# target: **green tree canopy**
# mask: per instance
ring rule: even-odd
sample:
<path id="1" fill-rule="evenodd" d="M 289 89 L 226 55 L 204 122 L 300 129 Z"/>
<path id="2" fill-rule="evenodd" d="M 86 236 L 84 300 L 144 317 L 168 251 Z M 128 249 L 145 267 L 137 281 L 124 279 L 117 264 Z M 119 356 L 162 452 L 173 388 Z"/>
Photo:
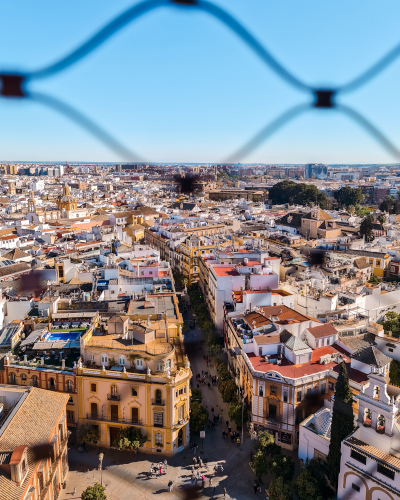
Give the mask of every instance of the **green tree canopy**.
<path id="1" fill-rule="evenodd" d="M 282 453 L 282 454 L 272 457 L 271 461 L 269 466 L 270 470 L 275 477 L 282 477 L 286 481 L 291 481 L 293 477 L 295 468 L 295 464 L 289 456 Z"/>
<path id="2" fill-rule="evenodd" d="M 384 321 L 382 321 L 382 325 L 386 334 L 387 334 L 392 331 L 392 335 L 397 338 L 400 336 L 400 316 L 396 313 L 394 311 L 390 311 L 386 313 Z"/>
<path id="3" fill-rule="evenodd" d="M 318 481 L 312 477 L 311 473 L 305 468 L 295 481 L 294 486 L 295 491 L 299 500 L 317 500 L 322 499 L 319 488 Z"/>
<path id="4" fill-rule="evenodd" d="M 78 434 L 78 440 L 81 442 L 87 442 L 95 444 L 100 440 L 100 431 L 98 426 L 89 424 L 85 424 L 81 426 L 80 426 Z"/>
<path id="5" fill-rule="evenodd" d="M 331 484 L 337 486 L 337 483 L 340 469 L 341 451 L 341 443 L 354 429 L 354 420 L 352 403 L 353 397 L 350 386 L 346 367 L 345 363 L 341 363 L 339 375 L 336 383 L 335 396 L 332 415 L 331 436 L 327 462 Z"/>
<path id="6" fill-rule="evenodd" d="M 234 381 L 232 380 L 227 380 L 222 382 L 221 382 L 219 386 L 219 390 L 222 396 L 224 402 L 231 402 L 237 399 L 237 387 Z"/>
<path id="7" fill-rule="evenodd" d="M 119 431 L 119 433 L 115 439 L 113 445 L 119 450 L 137 450 L 144 445 L 147 440 L 147 436 L 142 434 L 140 429 L 130 426 L 124 428 Z"/>
<path id="8" fill-rule="evenodd" d="M 260 450 L 259 450 L 255 455 L 250 463 L 250 466 L 254 473 L 259 479 L 260 481 L 262 476 L 267 474 L 269 470 L 269 464 L 268 459 L 264 453 Z"/>
<path id="9" fill-rule="evenodd" d="M 364 236 L 367 243 L 374 239 L 373 233 L 373 229 L 374 219 L 372 214 L 370 213 L 365 217 L 361 223 L 360 228 L 360 234 Z"/>
<path id="10" fill-rule="evenodd" d="M 191 397 L 191 401 L 196 401 L 200 403 L 202 402 L 202 395 L 201 390 L 196 388 L 192 388 L 191 390 L 192 394 Z"/>
<path id="11" fill-rule="evenodd" d="M 270 482 L 268 492 L 269 500 L 291 500 L 292 498 L 290 487 L 284 480 L 281 476 Z"/>
<path id="12" fill-rule="evenodd" d="M 198 402 L 194 401 L 190 403 L 191 412 L 190 413 L 190 428 L 192 432 L 198 432 L 204 429 L 208 421 L 208 410 L 203 405 Z"/>
<path id="13" fill-rule="evenodd" d="M 327 197 L 325 193 L 319 192 L 317 187 L 311 184 L 297 183 L 288 180 L 284 180 L 274 185 L 269 191 L 269 198 L 272 202 L 272 204 L 295 203 L 295 204 L 306 205 L 312 203 L 317 203 L 324 210 L 327 206 Z"/>
<path id="14" fill-rule="evenodd" d="M 231 402 L 229 406 L 229 409 L 228 413 L 230 421 L 233 421 L 236 425 L 241 426 L 242 424 L 242 403 L 240 402 Z M 243 410 L 243 423 L 246 423 L 248 420 L 248 410 L 246 405 L 245 403 Z"/>
<path id="15" fill-rule="evenodd" d="M 360 204 L 362 197 L 362 193 L 360 188 L 352 188 L 349 186 L 345 186 L 334 192 L 334 197 L 338 202 L 342 206 L 348 207 L 353 206 Z"/>
<path id="16" fill-rule="evenodd" d="M 103 487 L 100 483 L 96 483 L 92 486 L 89 486 L 82 492 L 81 497 L 82 500 L 107 500 L 107 498 L 105 494 L 105 487 Z"/>
<path id="17" fill-rule="evenodd" d="M 258 446 L 261 451 L 268 456 L 272 456 L 277 455 L 281 453 L 281 447 L 275 444 L 275 439 L 274 435 L 265 431 L 260 431 L 258 434 Z"/>

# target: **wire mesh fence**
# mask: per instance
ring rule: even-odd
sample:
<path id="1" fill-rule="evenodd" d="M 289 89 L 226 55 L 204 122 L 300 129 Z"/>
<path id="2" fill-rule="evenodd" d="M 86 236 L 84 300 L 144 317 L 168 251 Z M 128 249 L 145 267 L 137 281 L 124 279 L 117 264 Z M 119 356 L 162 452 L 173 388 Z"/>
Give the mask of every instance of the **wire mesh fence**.
<path id="1" fill-rule="evenodd" d="M 280 63 L 257 39 L 246 27 L 225 10 L 208 0 L 144 0 L 135 4 L 111 20 L 85 42 L 64 57 L 47 66 L 25 73 L 0 73 L 0 96 L 7 99 L 22 99 L 34 101 L 59 113 L 83 128 L 111 150 L 127 161 L 145 161 L 140 155 L 128 148 L 102 127 L 81 112 L 62 100 L 43 93 L 30 91 L 30 82 L 45 79 L 65 70 L 79 61 L 106 42 L 120 30 L 155 9 L 166 8 L 185 9 L 192 12 L 201 11 L 215 18 L 231 31 L 271 69 L 285 82 L 308 96 L 310 100 L 292 107 L 279 116 L 274 118 L 246 143 L 224 159 L 219 163 L 234 163 L 246 157 L 278 130 L 300 115 L 313 109 L 329 109 L 343 114 L 360 126 L 394 157 L 400 160 L 400 150 L 372 123 L 353 108 L 337 102 L 337 97 L 358 90 L 382 72 L 400 56 L 400 43 L 361 74 L 343 85 L 335 88 L 319 88 L 308 85 Z"/>

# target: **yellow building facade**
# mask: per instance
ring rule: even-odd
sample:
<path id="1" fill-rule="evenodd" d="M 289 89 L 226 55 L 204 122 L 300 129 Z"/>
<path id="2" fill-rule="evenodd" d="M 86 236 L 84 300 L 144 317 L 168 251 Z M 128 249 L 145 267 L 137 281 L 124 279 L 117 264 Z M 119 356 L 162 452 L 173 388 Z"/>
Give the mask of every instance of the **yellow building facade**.
<path id="1" fill-rule="evenodd" d="M 144 343 L 139 343 L 133 339 L 123 339 L 117 335 L 104 335 L 100 337 L 93 337 L 81 348 L 82 360 L 77 369 L 77 380 L 79 404 L 79 424 L 89 424 L 98 426 L 100 433 L 99 445 L 111 448 L 120 430 L 129 426 L 140 428 L 142 433 L 147 436 L 147 441 L 140 451 L 170 456 L 180 451 L 189 444 L 189 405 L 191 370 L 188 360 L 181 355 L 180 339 L 154 338 Z M 152 338 L 151 327 L 143 328 L 142 334 Z"/>

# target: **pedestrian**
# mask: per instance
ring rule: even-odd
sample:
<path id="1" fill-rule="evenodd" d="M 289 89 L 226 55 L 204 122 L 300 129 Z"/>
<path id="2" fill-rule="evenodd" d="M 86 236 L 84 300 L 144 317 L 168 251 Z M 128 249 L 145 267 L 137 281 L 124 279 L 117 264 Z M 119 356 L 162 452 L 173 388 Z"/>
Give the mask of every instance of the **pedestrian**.
<path id="1" fill-rule="evenodd" d="M 197 459 L 195 455 L 193 458 L 193 464 L 196 465 L 197 463 Z"/>
<path id="2" fill-rule="evenodd" d="M 219 418 L 219 422 L 222 423 L 222 416 L 220 413 Z"/>
<path id="3" fill-rule="evenodd" d="M 223 491 L 224 499 L 226 497 L 226 493 L 227 493 L 226 489 L 224 486 Z"/>
<path id="4" fill-rule="evenodd" d="M 228 425 L 228 432 L 231 433 L 231 429 L 232 430 L 230 425 L 229 427 Z"/>
<path id="5" fill-rule="evenodd" d="M 223 437 L 224 441 L 225 439 L 225 431 L 222 431 Z"/>
<path id="6" fill-rule="evenodd" d="M 258 486 L 256 480 L 254 483 L 254 487 L 253 485 L 254 489 L 254 493 L 256 494 L 258 489 Z"/>
<path id="7" fill-rule="evenodd" d="M 200 470 L 198 470 L 197 473 L 197 483 L 200 478 Z"/>
<path id="8" fill-rule="evenodd" d="M 197 384 L 197 388 L 199 389 L 199 384 Z"/>
<path id="9" fill-rule="evenodd" d="M 229 429 L 229 422 L 227 419 L 226 424 L 226 425 Z"/>
<path id="10" fill-rule="evenodd" d="M 160 462 L 159 467 L 159 473 L 161 477 L 162 474 L 162 465 Z"/>
<path id="11" fill-rule="evenodd" d="M 169 492 L 173 491 L 172 490 L 173 483 L 171 479 L 168 484 Z"/>
<path id="12" fill-rule="evenodd" d="M 214 412 L 214 408 L 212 406 L 211 411 L 213 414 Z"/>
<path id="13" fill-rule="evenodd" d="M 76 492 L 76 487 L 74 487 L 73 493 L 75 496 Z"/>
<path id="14" fill-rule="evenodd" d="M 202 482 L 202 489 L 204 489 L 205 483 L 205 476 L 203 475 L 201 476 Z"/>
<path id="15" fill-rule="evenodd" d="M 209 389 L 210 389 L 210 383 L 207 384 Z"/>
<path id="16" fill-rule="evenodd" d="M 237 447 L 240 448 L 240 441 L 241 441 L 239 437 L 238 437 L 236 441 L 237 443 Z"/>
<path id="17" fill-rule="evenodd" d="M 164 460 L 164 465 L 166 472 L 167 470 L 167 460 Z"/>

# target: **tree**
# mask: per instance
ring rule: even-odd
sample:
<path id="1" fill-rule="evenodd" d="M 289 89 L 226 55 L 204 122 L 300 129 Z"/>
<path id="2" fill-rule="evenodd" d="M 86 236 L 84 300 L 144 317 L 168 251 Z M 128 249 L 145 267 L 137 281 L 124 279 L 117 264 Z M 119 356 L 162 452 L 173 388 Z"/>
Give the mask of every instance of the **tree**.
<path id="1" fill-rule="evenodd" d="M 275 444 L 275 439 L 274 435 L 269 433 L 266 431 L 260 431 L 258 434 L 258 444 L 259 448 L 264 454 L 269 456 L 276 455 L 281 453 L 281 448 Z"/>
<path id="2" fill-rule="evenodd" d="M 361 202 L 362 198 L 362 193 L 360 188 L 352 188 L 349 186 L 345 186 L 338 190 L 333 193 L 335 198 L 341 206 L 349 207 L 351 205 L 355 206 Z"/>
<path id="3" fill-rule="evenodd" d="M 237 387 L 233 380 L 228 380 L 221 382 L 219 386 L 219 390 L 222 396 L 224 402 L 231 402 L 237 398 Z"/>
<path id="4" fill-rule="evenodd" d="M 340 369 L 339 375 L 336 383 L 335 396 L 332 414 L 331 437 L 327 462 L 331 484 L 337 487 L 338 477 L 340 469 L 341 453 L 341 443 L 354 429 L 354 420 L 352 403 L 353 401 L 353 396 L 350 388 L 346 365 L 342 363 Z"/>
<path id="5" fill-rule="evenodd" d="M 306 205 L 310 203 L 316 203 L 323 209 L 327 207 L 327 197 L 325 193 L 320 193 L 316 186 L 309 184 L 292 182 L 294 181 L 285 180 L 274 185 L 269 191 L 269 198 L 273 204 L 294 203 L 302 205 Z"/>
<path id="6" fill-rule="evenodd" d="M 360 217 L 364 217 L 370 214 L 370 210 L 366 207 L 360 207 L 358 204 L 355 208 L 356 215 Z"/>
<path id="7" fill-rule="evenodd" d="M 147 436 L 142 434 L 140 429 L 130 426 L 121 429 L 115 439 L 113 445 L 119 450 L 137 450 L 144 445 L 147 440 Z"/>
<path id="8" fill-rule="evenodd" d="M 202 395 L 201 390 L 196 388 L 192 388 L 191 390 L 192 394 L 191 397 L 191 401 L 196 401 L 200 403 L 202 402 Z"/>
<path id="9" fill-rule="evenodd" d="M 378 285 L 381 281 L 381 279 L 380 278 L 375 276 L 371 276 L 371 277 L 368 282 L 372 284 Z"/>
<path id="10" fill-rule="evenodd" d="M 374 238 L 373 233 L 373 229 L 374 219 L 371 213 L 365 217 L 361 223 L 360 228 L 360 234 L 364 236 L 365 236 L 365 240 L 368 242 L 372 241 Z"/>
<path id="11" fill-rule="evenodd" d="M 318 481 L 314 478 L 312 476 L 307 468 L 302 471 L 302 472 L 295 481 L 294 486 L 295 491 L 299 500 L 313 500 L 322 499 L 319 488 Z"/>
<path id="12" fill-rule="evenodd" d="M 198 432 L 204 429 L 208 421 L 208 410 L 202 404 L 193 401 L 190 404 L 191 413 L 190 411 L 190 428 L 192 432 Z"/>
<path id="13" fill-rule="evenodd" d="M 100 440 L 100 431 L 98 426 L 96 425 L 84 424 L 79 428 L 78 439 L 81 442 L 87 442 L 95 444 Z"/>
<path id="14" fill-rule="evenodd" d="M 256 453 L 256 454 L 253 459 L 250 463 L 250 466 L 254 473 L 259 479 L 260 481 L 262 476 L 267 474 L 269 469 L 269 465 L 268 460 L 265 454 L 260 450 Z"/>
<path id="15" fill-rule="evenodd" d="M 286 481 L 290 481 L 293 477 L 295 468 L 295 464 L 288 455 L 282 454 L 274 456 L 271 460 L 270 465 L 270 470 L 275 477 L 282 477 Z"/>
<path id="16" fill-rule="evenodd" d="M 356 210 L 354 205 L 351 205 L 347 207 L 348 212 L 352 215 L 354 215 Z"/>
<path id="17" fill-rule="evenodd" d="M 400 333 L 400 316 L 396 313 L 394 311 L 390 311 L 385 315 L 385 319 L 382 323 L 382 325 L 386 334 L 390 333 L 391 331 L 394 337 L 399 337 Z"/>
<path id="18" fill-rule="evenodd" d="M 393 385 L 400 387 L 400 364 L 397 360 L 392 360 L 390 364 L 389 375 L 390 380 L 390 384 Z"/>
<path id="19" fill-rule="evenodd" d="M 386 222 L 386 215 L 384 213 L 380 213 L 378 217 L 378 219 L 379 223 L 383 226 Z"/>
<path id="20" fill-rule="evenodd" d="M 105 487 L 103 487 L 100 483 L 96 483 L 92 486 L 88 486 L 82 493 L 81 498 L 83 500 L 107 500 L 107 498 L 105 494 Z"/>
<path id="21" fill-rule="evenodd" d="M 241 426 L 242 426 L 242 403 L 240 402 L 231 402 L 229 406 L 229 410 L 228 413 L 230 421 L 233 421 L 236 425 Z M 248 414 L 247 407 L 248 406 L 244 405 L 243 412 L 243 423 L 246 423 L 248 420 Z"/>
<path id="22" fill-rule="evenodd" d="M 283 478 L 278 477 L 269 484 L 268 492 L 269 500 L 291 500 L 292 498 L 290 487 L 287 483 L 284 482 Z"/>

